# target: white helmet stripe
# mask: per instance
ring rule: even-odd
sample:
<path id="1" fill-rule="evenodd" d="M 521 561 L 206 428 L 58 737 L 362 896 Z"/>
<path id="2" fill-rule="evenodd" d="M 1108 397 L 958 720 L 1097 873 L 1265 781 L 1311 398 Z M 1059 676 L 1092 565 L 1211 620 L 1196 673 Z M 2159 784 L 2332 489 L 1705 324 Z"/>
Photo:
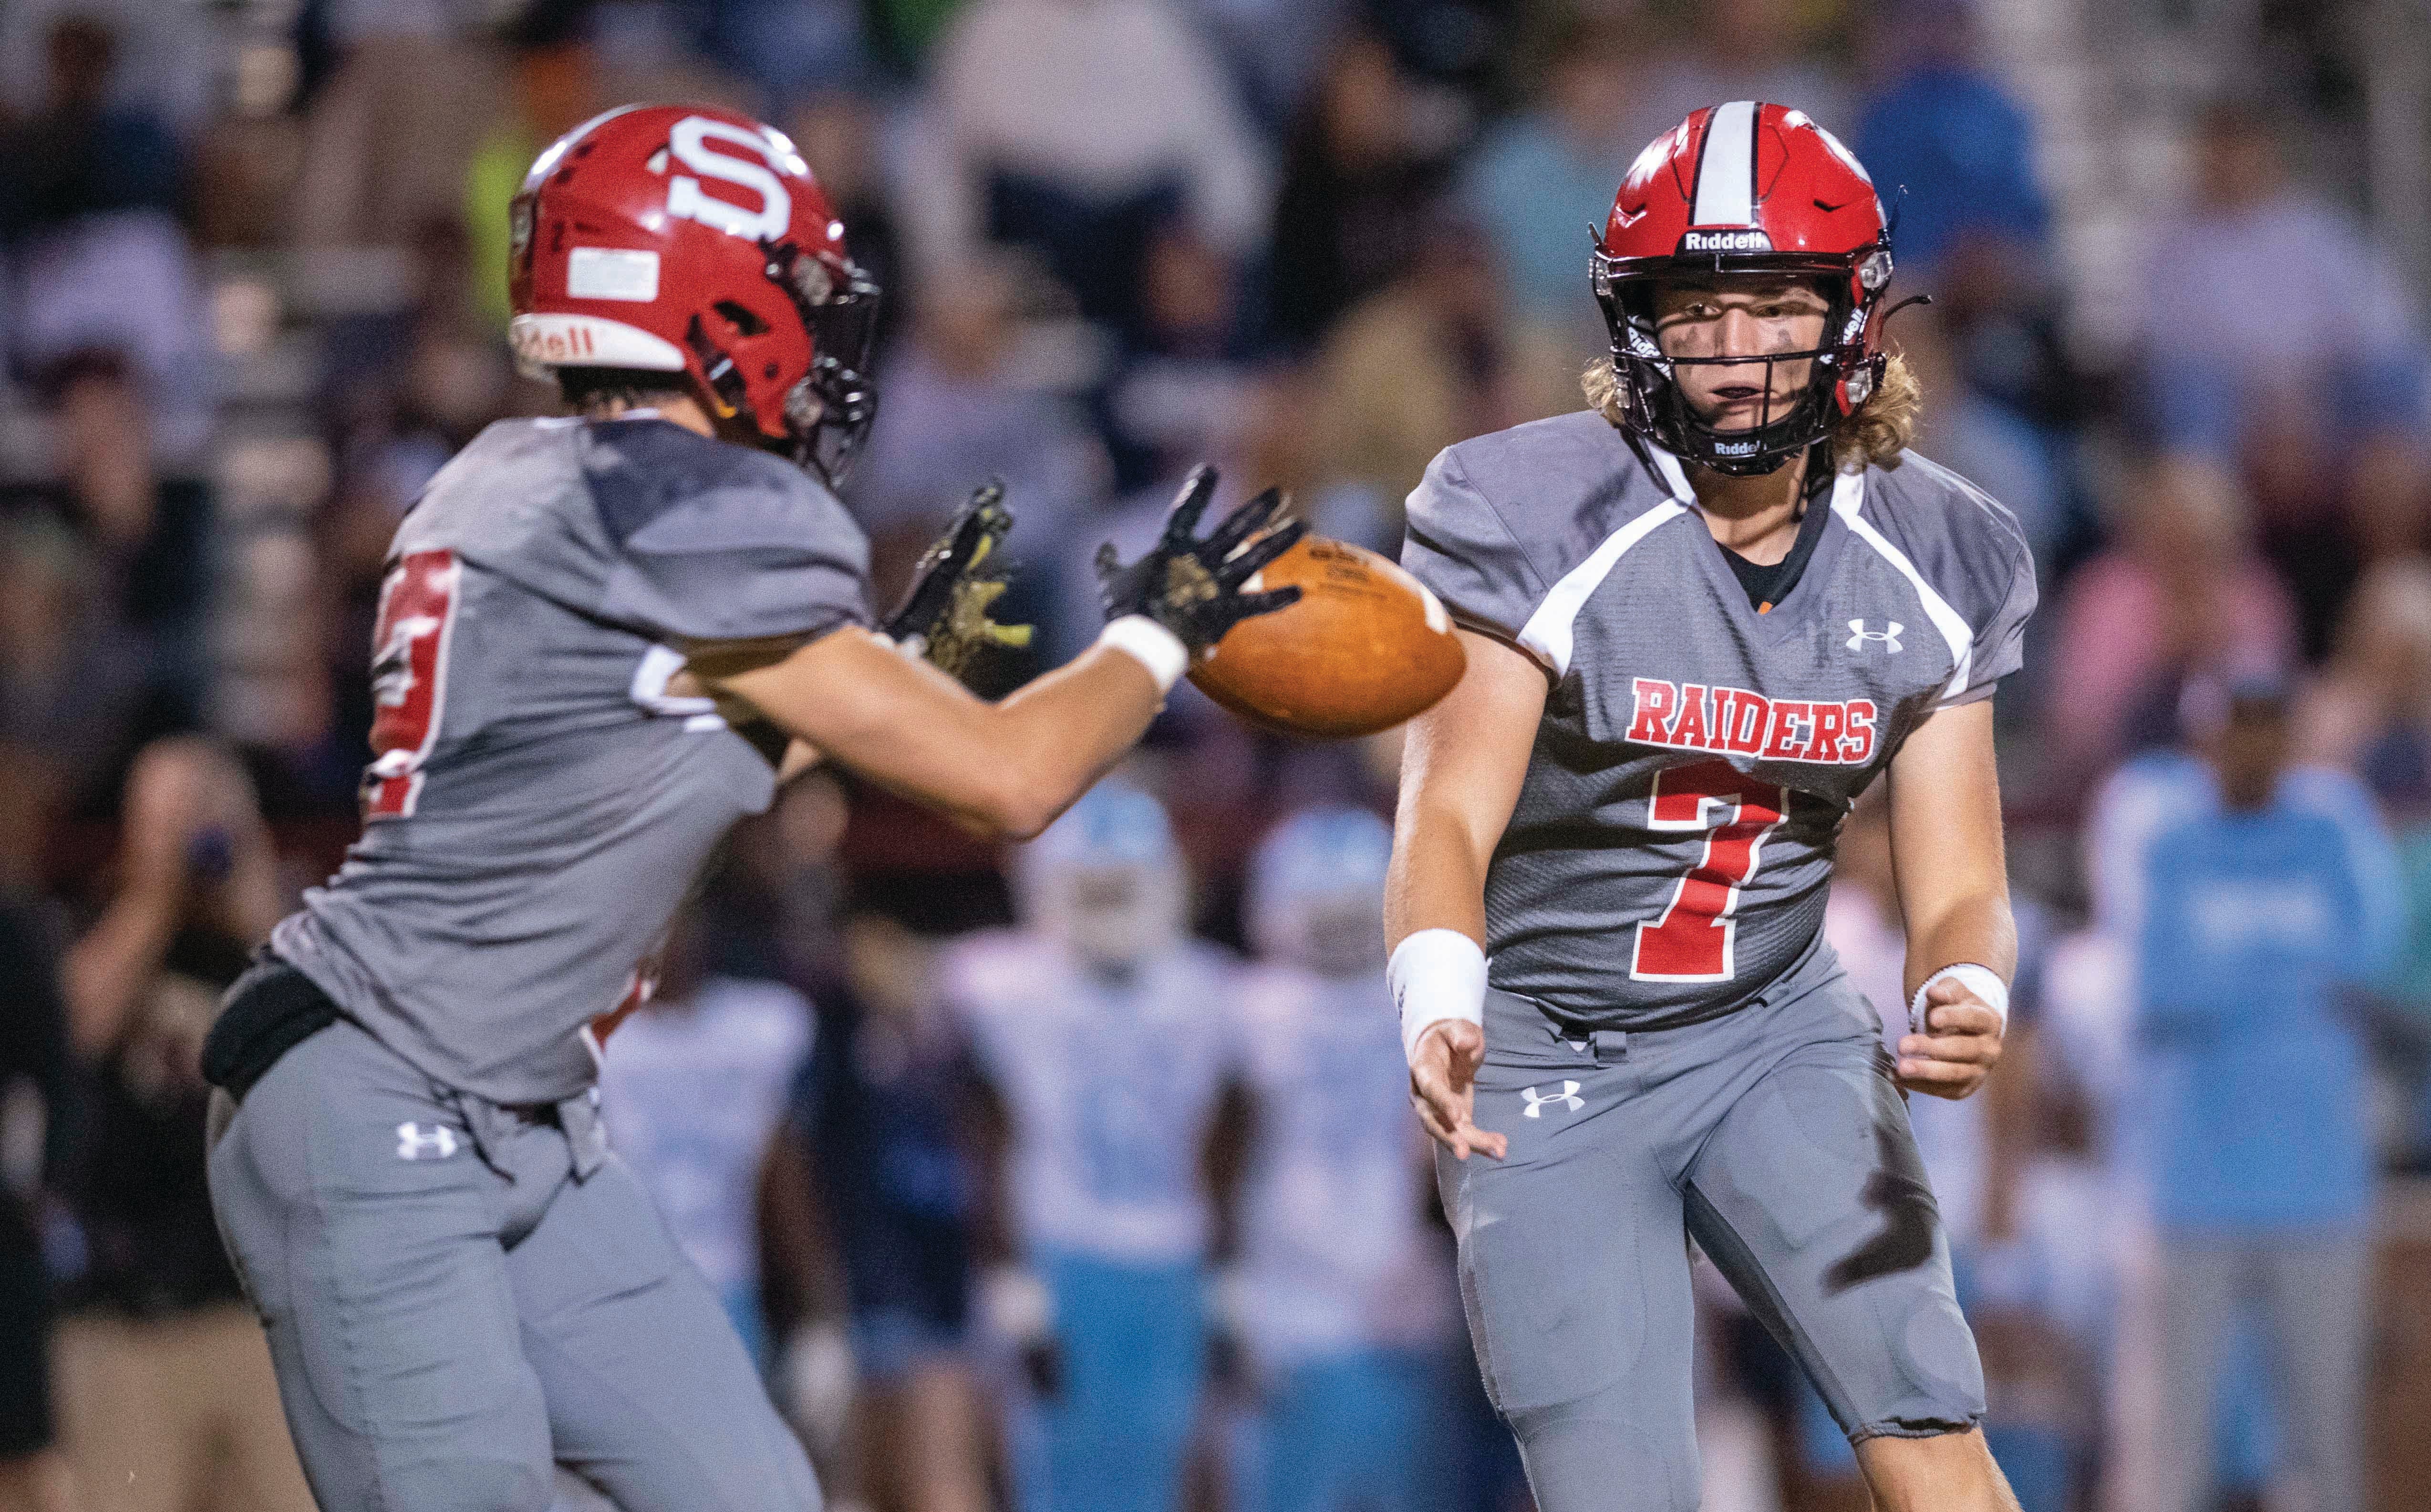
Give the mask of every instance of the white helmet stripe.
<path id="1" fill-rule="evenodd" d="M 1690 225 L 1694 227 L 1746 227 L 1754 225 L 1754 129 L 1758 102 L 1734 101 L 1716 107 L 1709 120 L 1700 157 Z"/>

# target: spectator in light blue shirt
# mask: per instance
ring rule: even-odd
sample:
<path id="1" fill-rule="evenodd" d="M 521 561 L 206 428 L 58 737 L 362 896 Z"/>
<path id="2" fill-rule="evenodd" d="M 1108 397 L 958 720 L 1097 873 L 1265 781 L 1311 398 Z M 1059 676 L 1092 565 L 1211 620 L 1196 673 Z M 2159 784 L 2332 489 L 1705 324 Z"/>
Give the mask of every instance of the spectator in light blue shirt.
<path id="1" fill-rule="evenodd" d="M 2141 860 L 2143 906 L 2135 1033 L 2144 1059 L 2154 1209 L 2164 1257 L 2162 1328 L 2165 1485 L 2154 1512 L 2192 1512 L 2207 1504 L 2209 1403 L 2225 1337 L 2250 1308 L 2265 1330 L 2290 1467 L 2307 1476 L 2319 1512 L 2360 1512 L 2367 1282 L 2373 1173 L 2366 1122 L 2366 1051 L 2339 1000 L 2386 967 L 2402 915 L 2394 854 L 2367 791 L 2350 780 L 2322 771 L 2290 771 L 2287 687 L 2272 680 L 2189 693 L 2217 784 L 2217 801 L 2189 803 L 2183 816 L 2156 827 Z"/>

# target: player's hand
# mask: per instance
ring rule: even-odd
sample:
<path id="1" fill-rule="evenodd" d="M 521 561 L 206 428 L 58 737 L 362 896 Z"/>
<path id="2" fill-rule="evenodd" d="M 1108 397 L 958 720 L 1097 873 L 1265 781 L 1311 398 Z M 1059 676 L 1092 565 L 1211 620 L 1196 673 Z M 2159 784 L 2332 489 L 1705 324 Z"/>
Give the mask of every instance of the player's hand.
<path id="1" fill-rule="evenodd" d="M 1465 1161 L 1473 1151 L 1501 1160 L 1507 1152 L 1506 1135 L 1480 1129 L 1473 1123 L 1475 1077 L 1484 1058 L 1484 1033 L 1479 1025 L 1461 1019 L 1446 1019 L 1430 1026 L 1417 1043 L 1410 1072 L 1411 1101 L 1428 1134 L 1458 1159 Z"/>
<path id="2" fill-rule="evenodd" d="M 1008 589 L 1008 574 L 1002 563 L 981 570 L 1014 523 L 1014 515 L 1003 504 L 1002 481 L 994 479 L 975 491 L 947 530 L 923 553 L 902 603 L 881 628 L 909 653 L 923 657 L 961 681 L 986 650 L 1026 648 L 1034 634 L 1031 625 L 1000 625 L 988 616 L 990 608 Z"/>
<path id="3" fill-rule="evenodd" d="M 1195 657 L 1216 646 L 1234 623 L 1290 605 L 1300 596 L 1296 585 L 1259 593 L 1243 593 L 1243 583 L 1299 541 L 1307 527 L 1298 520 L 1275 523 L 1284 505 L 1280 490 L 1268 489 L 1233 511 L 1202 541 L 1196 529 L 1218 481 L 1216 470 L 1204 464 L 1193 472 L 1177 496 L 1159 542 L 1132 564 L 1123 565 L 1112 542 L 1100 546 L 1095 563 L 1108 619 L 1143 613 L 1170 630 Z"/>
<path id="4" fill-rule="evenodd" d="M 1896 1078 L 1901 1086 L 1909 1091 L 1953 1100 L 1964 1099 L 1978 1089 L 2002 1053 L 2003 1018 L 1957 980 L 1945 978 L 1928 989 L 1922 1023 L 1899 1041 Z"/>

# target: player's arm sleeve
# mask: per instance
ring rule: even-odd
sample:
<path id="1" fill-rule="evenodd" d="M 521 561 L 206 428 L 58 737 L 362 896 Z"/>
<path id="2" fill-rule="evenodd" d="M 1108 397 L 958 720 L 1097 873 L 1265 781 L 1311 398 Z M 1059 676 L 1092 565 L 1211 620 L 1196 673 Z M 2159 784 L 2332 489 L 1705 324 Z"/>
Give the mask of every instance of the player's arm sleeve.
<path id="1" fill-rule="evenodd" d="M 772 468 L 727 479 L 672 504 L 626 536 L 605 584 L 603 611 L 608 619 L 639 627 L 680 649 L 718 643 L 803 644 L 842 626 L 872 623 L 867 598 L 868 544 L 862 530 L 835 498 L 806 477 Z"/>
<path id="2" fill-rule="evenodd" d="M 1406 530 L 1400 564 L 1434 593 L 1456 621 L 1468 628 L 1515 644 L 1547 589 L 1500 510 L 1469 480 L 1455 451 L 1448 448 L 1435 457 L 1406 501 Z"/>
<path id="3" fill-rule="evenodd" d="M 1987 595 L 1992 608 L 1976 622 L 1970 623 L 1972 638 L 1964 680 L 1958 687 L 1945 697 L 1940 707 L 1953 707 L 1991 697 L 2001 681 L 2022 667 L 2025 627 L 2039 600 L 2033 560 L 2021 538 L 2005 531 L 2013 551 L 1997 580 L 2001 585 L 1996 595 Z"/>

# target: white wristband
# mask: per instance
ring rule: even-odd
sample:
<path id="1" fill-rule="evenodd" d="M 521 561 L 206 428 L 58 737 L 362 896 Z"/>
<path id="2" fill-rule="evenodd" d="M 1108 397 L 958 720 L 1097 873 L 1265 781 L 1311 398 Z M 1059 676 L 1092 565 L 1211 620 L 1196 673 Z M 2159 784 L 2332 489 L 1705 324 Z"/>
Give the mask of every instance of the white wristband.
<path id="1" fill-rule="evenodd" d="M 1911 1033 L 1929 1033 L 1924 1024 L 1927 993 L 1936 984 L 1945 980 L 1955 980 L 1969 989 L 1999 1016 L 2004 1031 L 2008 1010 L 2009 991 L 2007 983 L 1989 968 L 1970 962 L 1948 966 L 1934 973 L 1919 987 L 1910 1003 Z"/>
<path id="2" fill-rule="evenodd" d="M 1167 693 L 1188 668 L 1189 651 L 1182 642 L 1168 630 L 1145 614 L 1127 614 L 1110 621 L 1102 631 L 1098 644 L 1124 651 L 1139 661 L 1154 679 L 1161 694 Z"/>
<path id="3" fill-rule="evenodd" d="M 1487 961 L 1478 943 L 1454 929 L 1432 928 L 1408 935 L 1393 951 L 1387 968 L 1388 984 L 1399 1013 L 1406 1061 L 1414 1059 L 1417 1042 L 1432 1025 L 1450 1018 L 1481 1025 L 1487 980 Z"/>

